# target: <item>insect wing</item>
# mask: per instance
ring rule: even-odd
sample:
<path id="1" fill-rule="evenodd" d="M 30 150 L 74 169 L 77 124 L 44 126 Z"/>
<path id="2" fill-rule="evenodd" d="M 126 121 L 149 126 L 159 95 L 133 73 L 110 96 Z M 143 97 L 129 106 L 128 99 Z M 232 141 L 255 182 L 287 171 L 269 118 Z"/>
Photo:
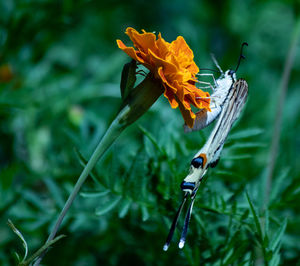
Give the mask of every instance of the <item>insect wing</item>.
<path id="1" fill-rule="evenodd" d="M 219 159 L 220 155 L 226 139 L 233 124 L 239 116 L 243 108 L 247 98 L 248 92 L 248 85 L 246 81 L 242 79 L 235 82 L 233 88 L 230 92 L 226 101 L 223 107 L 223 109 L 216 125 L 206 144 L 205 144 L 207 152 L 207 156 L 209 163 L 213 163 Z"/>
<path id="2" fill-rule="evenodd" d="M 219 116 L 222 109 L 221 106 L 217 106 L 213 108 L 212 108 L 211 112 L 207 111 L 206 109 L 202 109 L 196 113 L 196 117 L 195 122 L 193 128 L 190 128 L 186 125 L 184 125 L 184 132 L 186 133 L 200 130 L 206 127 L 210 124 Z"/>
<path id="3" fill-rule="evenodd" d="M 227 70 L 223 76 L 216 80 L 215 84 L 214 93 L 210 95 L 211 101 L 211 111 L 207 111 L 206 109 L 202 109 L 196 113 L 196 117 L 193 128 L 190 128 L 186 125 L 184 125 L 184 129 L 185 133 L 193 131 L 197 131 L 202 129 L 206 127 L 219 117 L 220 114 L 231 90 L 233 87 L 233 82 L 235 82 L 236 77 L 234 73 L 232 74 L 230 70 Z"/>

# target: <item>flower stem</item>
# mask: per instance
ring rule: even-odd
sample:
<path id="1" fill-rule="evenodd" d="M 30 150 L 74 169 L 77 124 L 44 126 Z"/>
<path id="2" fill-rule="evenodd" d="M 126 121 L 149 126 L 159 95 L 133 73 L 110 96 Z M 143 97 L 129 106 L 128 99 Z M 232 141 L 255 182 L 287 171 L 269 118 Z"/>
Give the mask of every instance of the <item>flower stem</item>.
<path id="1" fill-rule="evenodd" d="M 46 244 L 53 240 L 65 216 L 77 195 L 80 189 L 97 162 L 100 158 L 111 145 L 120 134 L 126 127 L 127 125 L 121 121 L 130 111 L 130 108 L 127 104 L 121 111 L 116 118 L 112 123 L 99 143 L 96 148 L 82 172 L 80 176 L 75 185 L 73 190 L 65 204 L 46 242 Z M 34 266 L 38 266 L 43 257 L 47 251 L 46 249 L 41 255 L 39 259 L 35 262 Z"/>
<path id="2" fill-rule="evenodd" d="M 134 122 L 147 111 L 163 92 L 163 88 L 161 87 L 161 83 L 154 79 L 150 73 L 136 88 L 133 89 L 131 94 L 124 102 L 123 107 L 111 124 L 105 134 L 100 141 L 85 167 L 84 168 L 61 212 L 44 246 L 49 244 L 54 238 L 66 214 L 71 206 L 79 191 L 85 181 L 97 162 L 105 152 L 112 144 L 125 128 Z M 48 249 L 47 247 L 34 264 L 34 266 L 38 266 Z"/>

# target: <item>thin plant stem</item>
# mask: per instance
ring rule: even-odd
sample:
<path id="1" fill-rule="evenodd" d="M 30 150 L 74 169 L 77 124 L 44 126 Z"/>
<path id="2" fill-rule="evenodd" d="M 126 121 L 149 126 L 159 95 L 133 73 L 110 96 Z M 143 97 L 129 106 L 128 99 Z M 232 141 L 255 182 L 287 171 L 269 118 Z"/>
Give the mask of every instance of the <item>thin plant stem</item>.
<path id="1" fill-rule="evenodd" d="M 122 123 L 121 120 L 130 110 L 130 108 L 127 104 L 122 110 L 116 118 L 112 123 L 106 132 L 102 139 L 97 146 L 94 152 L 87 163 L 75 185 L 73 190 L 65 204 L 46 242 L 46 244 L 53 240 L 66 214 L 71 206 L 79 191 L 83 184 L 94 167 L 99 159 L 111 145 L 120 134 L 125 128 L 126 124 Z M 47 250 L 46 248 L 44 251 L 34 264 L 34 266 L 38 266 L 40 263 L 43 257 L 46 254 Z"/>
<path id="2" fill-rule="evenodd" d="M 268 204 L 269 200 L 273 174 L 276 162 L 281 132 L 282 116 L 288 85 L 289 80 L 291 71 L 293 64 L 296 52 L 297 44 L 299 40 L 300 34 L 300 17 L 297 21 L 296 26 L 293 32 L 290 46 L 288 54 L 285 62 L 284 69 L 280 85 L 280 90 L 278 100 L 277 110 L 276 111 L 274 127 L 270 151 L 268 168 L 266 180 L 265 194 L 265 198 L 264 202 L 266 207 Z"/>
<path id="3" fill-rule="evenodd" d="M 30 265 L 30 264 L 35 258 L 39 256 L 47 249 L 52 245 L 54 244 L 61 239 L 67 236 L 63 235 L 59 235 L 52 240 L 48 242 L 44 245 L 37 251 L 28 259 L 19 263 L 18 266 L 25 266 Z"/>
<path id="4" fill-rule="evenodd" d="M 107 130 L 103 137 L 100 141 L 85 167 L 84 168 L 73 189 L 61 212 L 58 217 L 56 222 L 44 246 L 53 240 L 65 216 L 77 195 L 80 189 L 100 158 L 112 144 L 125 128 L 134 122 L 147 111 L 163 92 L 163 88 L 161 85 L 160 81 L 154 79 L 150 72 L 147 77 L 136 87 L 131 92 L 127 99 L 123 103 L 122 108 Z M 47 247 L 34 264 L 34 266 L 38 266 L 48 249 Z"/>

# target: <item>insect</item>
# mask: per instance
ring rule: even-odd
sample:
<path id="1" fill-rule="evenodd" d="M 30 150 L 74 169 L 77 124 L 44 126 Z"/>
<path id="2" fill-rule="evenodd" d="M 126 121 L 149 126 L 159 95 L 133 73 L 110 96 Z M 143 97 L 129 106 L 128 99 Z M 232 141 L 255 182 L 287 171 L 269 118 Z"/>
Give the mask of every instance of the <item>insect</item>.
<path id="1" fill-rule="evenodd" d="M 189 223 L 196 194 L 204 175 L 209 167 L 215 167 L 218 161 L 226 139 L 233 124 L 239 116 L 245 104 L 248 93 L 248 87 L 247 82 L 243 79 L 239 79 L 231 85 L 225 98 L 224 103 L 220 106 L 221 110 L 217 122 L 205 144 L 194 157 L 191 162 L 189 174 L 185 178 L 181 184 L 181 189 L 184 193 L 183 199 L 173 221 L 163 249 L 167 251 L 173 236 L 180 214 L 187 199 L 190 195 L 191 202 L 188 208 L 185 219 L 179 243 L 179 248 L 183 248 L 185 243 Z"/>
<path id="2" fill-rule="evenodd" d="M 216 81 L 212 74 L 197 74 L 200 76 L 213 76 L 214 86 L 210 85 L 210 83 L 204 82 L 199 83 L 209 84 L 213 91 L 214 92 L 210 95 L 211 101 L 211 111 L 207 111 L 206 109 L 202 109 L 196 113 L 196 117 L 195 122 L 193 128 L 190 128 L 186 125 L 184 125 L 184 130 L 186 133 L 188 132 L 201 130 L 210 124 L 220 115 L 224 102 L 228 95 L 229 91 L 236 80 L 236 73 L 240 65 L 241 59 L 245 58 L 243 54 L 242 55 L 244 45 L 249 46 L 245 41 L 241 47 L 240 55 L 238 61 L 237 65 L 235 70 L 228 70 L 224 73 L 215 59 L 212 55 L 212 58 L 219 71 L 221 75 Z"/>

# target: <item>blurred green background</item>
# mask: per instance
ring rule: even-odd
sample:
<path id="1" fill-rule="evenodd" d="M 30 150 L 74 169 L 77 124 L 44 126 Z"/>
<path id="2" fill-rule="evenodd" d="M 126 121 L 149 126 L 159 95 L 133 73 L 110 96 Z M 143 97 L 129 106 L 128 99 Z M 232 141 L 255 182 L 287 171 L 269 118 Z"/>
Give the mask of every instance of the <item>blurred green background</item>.
<path id="1" fill-rule="evenodd" d="M 179 109 L 172 110 L 164 96 L 137 122 L 124 132 L 97 165 L 92 178 L 88 179 L 68 214 L 59 232 L 67 235 L 50 250 L 43 260 L 44 265 L 251 265 L 296 265 L 300 258 L 300 188 L 300 136 L 300 47 L 299 42 L 293 56 L 294 62 L 284 106 L 280 140 L 271 185 L 267 183 L 271 145 L 280 97 L 280 90 L 284 67 L 299 16 L 299 1 L 226 0 L 222 1 L 153 1 L 127 0 L 103 1 L 1 0 L 0 5 L 0 260 L 1 265 L 17 265 L 15 251 L 22 257 L 24 252 L 21 241 L 6 224 L 10 218 L 26 239 L 31 254 L 43 245 L 82 168 L 76 149 L 87 159 L 117 112 L 121 103 L 119 87 L 122 67 L 130 59 L 116 47 L 116 38 L 132 45 L 124 32 L 127 26 L 140 30 L 160 32 L 169 43 L 181 34 L 193 50 L 196 62 L 200 68 L 214 67 L 209 53 L 214 53 L 222 69 L 235 68 L 241 43 L 245 41 L 250 44 L 244 51 L 245 56 L 237 75 L 246 79 L 249 85 L 249 98 L 242 117 L 231 131 L 218 166 L 208 171 L 205 181 L 198 191 L 186 244 L 183 250 L 177 249 L 178 229 L 168 252 L 163 252 L 162 248 L 172 220 L 182 198 L 179 185 L 188 172 L 190 161 L 204 142 L 213 126 L 199 132 L 184 134 Z M 267 208 L 264 203 L 268 189 L 270 193 Z M 246 190 L 254 205 L 252 210 L 246 195 Z M 183 216 L 179 222 L 179 230 L 183 223 Z"/>

